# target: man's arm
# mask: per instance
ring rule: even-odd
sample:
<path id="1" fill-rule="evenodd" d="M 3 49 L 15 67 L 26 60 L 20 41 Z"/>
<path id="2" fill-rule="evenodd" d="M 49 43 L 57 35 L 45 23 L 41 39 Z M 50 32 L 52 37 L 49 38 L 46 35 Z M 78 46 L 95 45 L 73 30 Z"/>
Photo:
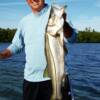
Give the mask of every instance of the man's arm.
<path id="1" fill-rule="evenodd" d="M 3 50 L 5 51 L 0 52 L 0 59 L 2 59 L 9 58 L 12 54 L 10 50 L 8 49 Z"/>
<path id="2" fill-rule="evenodd" d="M 23 41 L 24 43 L 23 39 L 22 30 L 22 26 L 21 21 L 18 26 L 17 30 L 15 34 L 11 44 L 4 50 L 1 52 L 0 53 L 0 59 L 4 59 L 9 57 L 16 53 L 20 52 L 24 47 L 24 45 Z"/>

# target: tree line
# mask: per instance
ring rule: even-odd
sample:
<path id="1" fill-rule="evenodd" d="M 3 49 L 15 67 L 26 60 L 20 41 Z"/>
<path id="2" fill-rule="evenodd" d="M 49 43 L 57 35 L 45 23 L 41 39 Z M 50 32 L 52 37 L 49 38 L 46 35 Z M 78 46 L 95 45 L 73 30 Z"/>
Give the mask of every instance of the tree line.
<path id="1" fill-rule="evenodd" d="M 90 30 L 90 28 L 87 28 L 83 31 L 78 31 L 76 39 L 77 44 L 78 43 L 100 43 L 100 32 L 97 32 L 93 29 L 94 30 Z M 13 38 L 16 31 L 16 29 L 12 29 L 8 28 L 6 29 L 0 28 L 0 42 L 11 42 Z"/>
<path id="2" fill-rule="evenodd" d="M 13 37 L 14 37 L 14 35 L 16 31 L 16 29 L 12 29 L 8 28 L 6 29 L 0 28 L 0 42 L 11 42 Z"/>
<path id="3" fill-rule="evenodd" d="M 91 28 L 91 27 L 87 27 L 83 30 L 85 31 L 79 31 L 77 37 L 76 42 L 81 43 L 100 43 L 100 32 L 94 31 L 96 30 Z"/>
<path id="4" fill-rule="evenodd" d="M 83 31 L 79 31 L 79 34 L 77 36 L 76 42 L 81 43 L 100 43 L 100 32 L 89 32 Z"/>

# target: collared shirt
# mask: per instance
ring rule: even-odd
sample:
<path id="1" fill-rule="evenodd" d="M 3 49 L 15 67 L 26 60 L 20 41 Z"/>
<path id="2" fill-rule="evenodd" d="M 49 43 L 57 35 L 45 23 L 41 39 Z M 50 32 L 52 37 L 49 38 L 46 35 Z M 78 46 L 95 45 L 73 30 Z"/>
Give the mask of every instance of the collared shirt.
<path id="1" fill-rule="evenodd" d="M 43 74 L 47 64 L 45 54 L 44 47 L 45 49 L 45 33 L 46 27 L 48 20 L 50 14 L 51 6 L 46 6 L 46 7 L 42 9 L 39 13 L 34 14 L 34 13 L 29 14 L 23 18 L 20 22 L 16 33 L 13 39 L 12 43 L 8 48 L 12 53 L 13 54 L 14 54 L 21 51 L 24 47 L 25 48 L 26 60 L 24 72 L 24 79 L 25 79 L 29 81 L 35 82 L 42 81 L 50 79 L 49 77 L 43 77 Z"/>
<path id="2" fill-rule="evenodd" d="M 12 43 L 8 48 L 12 53 L 13 54 L 14 54 L 20 51 L 24 48 L 25 48 L 26 60 L 26 62 L 24 72 L 24 78 L 29 81 L 41 81 L 49 79 L 50 78 L 43 77 L 43 73 L 46 66 L 46 61 L 44 48 L 45 46 L 45 35 L 44 37 L 45 33 L 46 27 L 48 20 L 50 12 L 51 7 L 50 6 L 46 6 L 46 7 L 42 9 L 39 13 L 35 13 L 35 15 L 33 12 L 24 17 L 20 22 L 16 33 L 13 39 Z"/>

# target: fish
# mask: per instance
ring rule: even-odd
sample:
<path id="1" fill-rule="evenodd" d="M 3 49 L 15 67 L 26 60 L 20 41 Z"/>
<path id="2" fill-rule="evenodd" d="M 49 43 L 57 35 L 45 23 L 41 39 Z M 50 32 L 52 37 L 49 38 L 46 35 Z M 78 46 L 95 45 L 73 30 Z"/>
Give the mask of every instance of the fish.
<path id="1" fill-rule="evenodd" d="M 65 79 L 66 74 L 65 76 L 64 63 L 64 35 L 63 30 L 64 20 L 62 16 L 63 15 L 65 11 L 64 7 L 58 6 L 59 5 L 55 6 L 55 5 L 51 7 L 51 10 L 50 15 L 46 29 L 45 38 L 45 52 L 47 63 L 46 70 L 45 68 L 45 73 L 47 73 L 47 75 L 51 78 L 52 84 L 52 89 L 53 89 L 52 91 L 51 100 L 62 100 L 61 86 L 62 87 L 64 85 Z"/>

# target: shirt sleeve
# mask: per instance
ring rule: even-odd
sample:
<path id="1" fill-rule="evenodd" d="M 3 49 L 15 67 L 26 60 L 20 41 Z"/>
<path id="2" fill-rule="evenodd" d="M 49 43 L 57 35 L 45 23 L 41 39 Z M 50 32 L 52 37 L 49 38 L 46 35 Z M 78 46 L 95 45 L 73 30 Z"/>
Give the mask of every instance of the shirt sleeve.
<path id="1" fill-rule="evenodd" d="M 12 54 L 18 53 L 19 52 L 23 49 L 24 45 L 22 33 L 22 27 L 21 22 L 18 26 L 17 30 L 13 39 L 11 45 L 9 45 L 7 49 L 9 49 L 10 50 Z"/>

